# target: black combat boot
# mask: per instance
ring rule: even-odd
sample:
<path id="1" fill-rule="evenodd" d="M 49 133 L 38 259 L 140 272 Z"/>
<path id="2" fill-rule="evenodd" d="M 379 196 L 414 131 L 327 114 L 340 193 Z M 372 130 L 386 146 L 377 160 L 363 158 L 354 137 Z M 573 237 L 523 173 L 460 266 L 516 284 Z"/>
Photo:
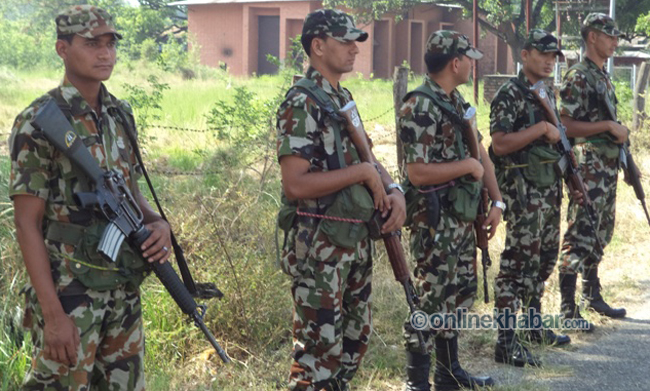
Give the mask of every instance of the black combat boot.
<path id="1" fill-rule="evenodd" d="M 577 275 L 573 274 L 559 273 L 559 277 L 561 297 L 561 311 L 565 319 L 579 319 L 586 322 L 586 328 L 582 329 L 582 331 L 590 333 L 594 331 L 595 327 L 592 323 L 583 319 L 577 307 L 576 308 L 575 297 Z"/>
<path id="2" fill-rule="evenodd" d="M 586 304 L 586 307 L 602 315 L 612 318 L 622 318 L 626 316 L 626 310 L 623 308 L 613 308 L 604 301 L 600 292 L 601 288 L 600 282 L 598 276 L 598 268 L 593 268 L 584 273 L 582 303 Z"/>
<path id="3" fill-rule="evenodd" d="M 461 387 L 472 389 L 476 387 L 483 387 L 495 385 L 493 379 L 489 377 L 474 377 L 462 368 L 458 360 L 458 337 L 454 337 L 453 339 L 435 338 L 436 364 L 434 379 L 435 391 L 441 391 L 460 390 Z"/>
<path id="4" fill-rule="evenodd" d="M 407 378 L 405 391 L 431 391 L 431 385 L 429 381 L 429 377 L 431 362 L 430 354 L 415 353 L 407 350 L 406 354 L 407 358 L 407 368 L 406 366 Z"/>
<path id="5" fill-rule="evenodd" d="M 556 334 L 550 329 L 544 329 L 540 324 L 539 328 L 532 329 L 527 331 L 527 337 L 532 343 L 552 345 L 557 345 L 557 346 L 569 344 L 571 340 L 569 336 L 560 334 Z M 529 308 L 534 308 L 541 317 L 541 303 L 535 303 L 531 304 Z"/>
<path id="6" fill-rule="evenodd" d="M 499 329 L 497 342 L 495 348 L 495 361 L 499 363 L 503 363 L 515 366 L 516 367 L 522 367 L 526 365 L 538 367 L 541 367 L 541 362 L 528 351 L 519 341 L 513 329 Z"/>

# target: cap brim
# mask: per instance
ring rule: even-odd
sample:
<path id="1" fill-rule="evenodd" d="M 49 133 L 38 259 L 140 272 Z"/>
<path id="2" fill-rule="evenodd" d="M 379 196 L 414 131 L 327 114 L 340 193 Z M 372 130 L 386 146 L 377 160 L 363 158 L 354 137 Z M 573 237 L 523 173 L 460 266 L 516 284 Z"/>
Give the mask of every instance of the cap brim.
<path id="1" fill-rule="evenodd" d="M 466 56 L 472 59 L 476 60 L 480 60 L 483 56 L 483 52 L 476 48 L 472 47 L 470 47 L 465 53 Z"/>
<path id="2" fill-rule="evenodd" d="M 333 35 L 331 32 L 327 32 L 326 34 L 337 41 L 345 43 L 345 42 L 354 41 L 363 42 L 367 40 L 369 35 L 368 33 L 362 30 L 358 29 L 349 29 L 343 37 Z"/>
<path id="3" fill-rule="evenodd" d="M 94 38 L 95 37 L 96 37 L 107 34 L 113 34 L 116 38 L 121 40 L 123 38 L 121 34 L 119 34 L 113 27 L 106 25 L 105 25 L 97 27 L 90 32 Z"/>
<path id="4" fill-rule="evenodd" d="M 556 53 L 556 55 L 560 56 L 564 56 L 563 52 L 559 49 L 555 49 L 545 50 L 543 51 L 536 48 L 539 52 L 544 53 Z"/>
<path id="5" fill-rule="evenodd" d="M 622 37 L 623 35 L 623 38 L 626 34 L 615 28 L 610 31 L 602 30 L 601 31 L 607 35 L 611 36 Z"/>

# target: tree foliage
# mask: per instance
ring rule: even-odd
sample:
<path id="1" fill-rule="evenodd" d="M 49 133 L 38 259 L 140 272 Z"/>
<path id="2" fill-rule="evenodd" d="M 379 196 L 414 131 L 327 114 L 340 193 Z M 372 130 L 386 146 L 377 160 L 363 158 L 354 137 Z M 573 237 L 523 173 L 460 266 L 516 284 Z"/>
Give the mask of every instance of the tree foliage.
<path id="1" fill-rule="evenodd" d="M 122 32 L 124 39 L 119 42 L 119 56 L 124 59 L 139 59 L 144 52 L 148 60 L 155 60 L 159 52 L 164 52 L 164 45 L 172 37 L 175 43 L 185 48 L 187 23 L 182 9 L 178 7 L 167 7 L 168 0 L 142 0 L 140 6 L 135 7 L 122 0 L 1 0 L 0 5 L 0 65 L 22 68 L 29 68 L 37 66 L 51 66 L 61 63 L 53 50 L 56 37 L 54 19 L 61 11 L 73 5 L 82 4 L 91 4 L 105 9 L 114 17 L 118 30 Z"/>
<path id="2" fill-rule="evenodd" d="M 503 39 L 510 46 L 514 59 L 520 59 L 520 51 L 526 38 L 526 0 L 478 0 L 478 19 L 481 27 Z M 405 13 L 413 7 L 419 4 L 457 4 L 463 7 L 463 16 L 472 17 L 473 0 L 444 0 L 434 1 L 396 0 L 325 0 L 325 5 L 330 7 L 341 6 L 354 9 L 356 14 L 364 21 L 381 18 L 385 13 L 394 13 L 397 19 L 402 18 Z M 650 12 L 650 0 L 618 0 L 616 7 L 616 18 L 622 31 L 634 32 L 638 15 Z M 531 26 L 551 31 L 556 31 L 554 2 L 546 0 L 530 0 L 531 6 Z M 579 23 L 590 10 L 585 10 L 580 16 L 576 11 L 569 14 L 563 14 L 562 19 L 563 34 L 579 35 Z M 590 1 L 590 7 L 597 3 L 607 5 L 605 1 Z"/>

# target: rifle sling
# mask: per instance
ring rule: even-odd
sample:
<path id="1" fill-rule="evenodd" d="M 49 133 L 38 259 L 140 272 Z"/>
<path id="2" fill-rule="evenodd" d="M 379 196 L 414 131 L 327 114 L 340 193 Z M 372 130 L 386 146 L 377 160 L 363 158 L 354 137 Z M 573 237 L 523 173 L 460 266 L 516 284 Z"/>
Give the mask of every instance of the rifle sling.
<path id="1" fill-rule="evenodd" d="M 454 124 L 454 129 L 456 137 L 456 145 L 457 151 L 460 156 L 461 160 L 465 159 L 465 151 L 463 145 L 463 136 L 461 130 L 461 126 L 465 126 L 462 118 L 452 106 L 452 105 L 444 101 L 426 84 L 422 84 L 411 92 L 407 93 L 403 99 L 404 102 L 413 95 L 417 94 L 422 95 L 432 100 L 433 103 L 444 113 L 449 117 Z"/>
<path id="2" fill-rule="evenodd" d="M 184 284 L 192 296 L 197 295 L 197 288 L 184 255 L 183 251 L 178 242 L 161 205 L 157 196 L 153 185 L 144 164 L 133 129 L 134 125 L 128 121 L 122 110 L 118 109 L 117 112 L 123 122 L 124 130 L 128 137 L 144 176 L 155 203 L 161 216 L 170 226 L 171 240 L 177 262 Z"/>

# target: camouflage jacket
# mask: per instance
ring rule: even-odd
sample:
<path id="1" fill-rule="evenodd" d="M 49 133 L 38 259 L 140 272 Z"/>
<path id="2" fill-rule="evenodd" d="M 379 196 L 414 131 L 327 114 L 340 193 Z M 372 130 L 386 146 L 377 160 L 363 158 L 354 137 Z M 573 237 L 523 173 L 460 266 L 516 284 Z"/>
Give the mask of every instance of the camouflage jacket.
<path id="1" fill-rule="evenodd" d="M 521 87 L 529 88 L 533 86 L 524 73 L 520 71 L 515 81 L 509 80 L 500 87 L 491 104 L 490 121 L 490 135 L 498 132 L 511 133 L 521 131 L 539 122 L 548 120 L 540 103 L 533 93 L 524 91 Z M 529 181 L 525 180 L 520 170 L 507 169 L 507 166 L 522 164 L 527 161 L 525 154 L 534 146 L 554 147 L 543 138 L 539 138 L 522 149 L 506 156 L 496 156 L 490 146 L 490 155 L 495 167 L 495 171 L 501 192 L 504 196 L 504 200 L 509 204 L 506 213 L 511 209 L 518 209 L 512 204 L 518 199 L 529 203 L 534 199 L 541 199 L 551 205 L 557 205 L 558 199 L 558 192 L 561 187 L 561 178 L 558 178 L 557 184 L 544 189 L 539 188 Z M 549 98 L 558 118 L 555 96 L 551 88 L 545 86 Z"/>
<path id="2" fill-rule="evenodd" d="M 593 61 L 586 57 L 583 61 L 573 66 L 565 75 L 563 83 L 560 92 L 561 99 L 560 108 L 560 114 L 566 116 L 573 118 L 575 120 L 587 122 L 596 122 L 610 119 L 604 103 L 597 92 L 595 83 L 601 80 L 605 82 L 610 101 L 616 107 L 617 100 L 614 86 L 607 71 L 603 68 L 599 68 Z M 602 138 L 602 135 L 597 134 L 588 138 Z M 577 144 L 585 141 L 583 139 L 576 139 Z"/>
<path id="3" fill-rule="evenodd" d="M 461 155 L 458 145 L 457 136 L 464 134 L 449 116 L 442 110 L 428 97 L 421 94 L 414 94 L 405 101 L 400 110 L 398 126 L 400 139 L 402 140 L 405 160 L 406 164 L 413 163 L 442 163 L 462 160 L 462 155 L 469 158 L 470 152 L 464 138 L 460 144 L 464 148 Z M 465 111 L 469 106 L 457 90 L 452 91 L 450 96 L 434 81 L 427 75 L 424 79 L 424 83 L 443 101 L 450 103 L 457 111 L 461 119 Z M 426 207 L 422 199 L 411 218 L 413 222 L 412 227 L 428 228 L 426 217 Z M 458 222 L 453 218 L 442 213 L 442 221 L 446 227 L 452 228 L 458 226 Z M 479 141 L 481 136 L 479 132 Z"/>
<path id="4" fill-rule="evenodd" d="M 36 100 L 16 118 L 9 141 L 11 156 L 11 173 L 9 195 L 12 199 L 15 195 L 30 195 L 40 197 L 46 201 L 45 218 L 51 220 L 82 225 L 92 224 L 93 217 L 91 213 L 78 207 L 73 200 L 73 193 L 90 190 L 87 180 L 79 170 L 72 166 L 71 162 L 47 140 L 39 129 L 35 129 L 30 123 L 39 107 L 52 97 L 48 93 Z M 63 98 L 70 106 L 74 129 L 102 168 L 106 170 L 119 170 L 124 176 L 131 190 L 136 185 L 140 170 L 121 119 L 117 113 L 118 107 L 130 116 L 132 112 L 128 103 L 117 99 L 109 93 L 103 84 L 100 90 L 101 113 L 95 113 L 79 92 L 68 80 L 64 79 L 58 90 Z M 136 177 L 131 177 L 132 171 Z"/>
<path id="5" fill-rule="evenodd" d="M 511 133 L 521 131 L 541 121 L 548 121 L 538 100 L 532 93 L 522 91 L 521 85 L 528 88 L 533 86 L 521 70 L 517 77 L 518 84 L 511 79 L 500 87 L 491 103 L 490 120 L 490 135 L 498 132 Z M 539 138 L 521 150 L 505 157 L 499 157 L 491 153 L 491 157 L 495 165 L 496 170 L 503 170 L 505 165 L 512 164 L 521 164 L 520 155 L 534 146 L 542 146 L 553 147 L 550 143 L 546 142 L 543 138 Z M 555 96 L 551 88 L 545 87 L 549 98 L 558 118 L 559 114 L 556 108 Z"/>
<path id="6" fill-rule="evenodd" d="M 280 106 L 277 113 L 277 152 L 278 160 L 287 155 L 298 156 L 310 162 L 309 172 L 324 172 L 334 169 L 330 165 L 333 160 L 338 161 L 333 123 L 331 118 L 325 114 L 311 98 L 298 89 L 293 94 L 289 94 L 284 102 Z M 340 85 L 335 88 L 317 71 L 310 67 L 304 77 L 312 80 L 327 93 L 334 105 L 334 109 L 338 110 L 353 99 L 351 93 Z M 346 128 L 340 126 L 344 161 L 349 166 L 360 162 L 359 156 Z M 300 210 L 322 211 L 324 206 L 323 202 L 316 199 L 304 199 L 299 201 Z"/>

